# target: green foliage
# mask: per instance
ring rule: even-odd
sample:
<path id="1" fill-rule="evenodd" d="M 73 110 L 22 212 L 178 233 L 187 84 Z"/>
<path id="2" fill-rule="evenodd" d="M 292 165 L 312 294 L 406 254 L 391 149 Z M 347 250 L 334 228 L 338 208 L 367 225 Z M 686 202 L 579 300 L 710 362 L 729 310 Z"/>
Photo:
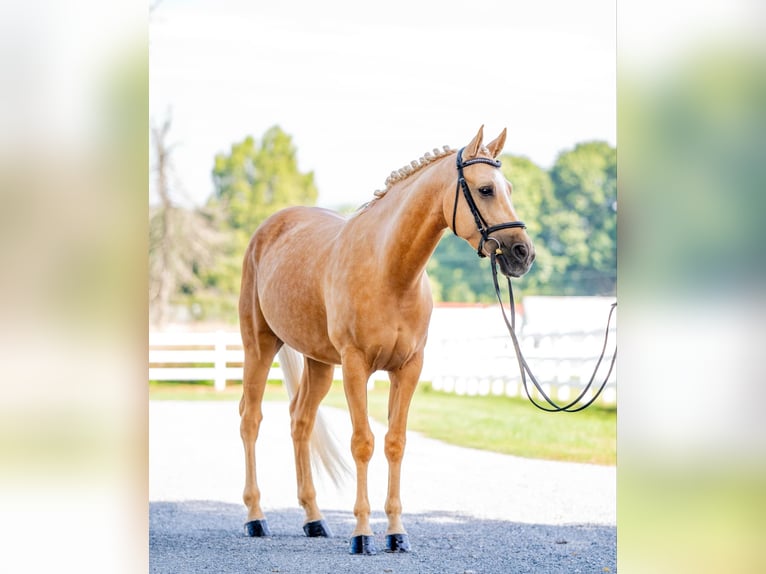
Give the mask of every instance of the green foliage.
<path id="1" fill-rule="evenodd" d="M 631 239 L 625 246 L 625 285 L 643 297 L 649 294 L 687 298 L 691 295 L 708 297 L 711 293 L 735 300 L 741 297 L 741 290 L 762 293 L 766 274 L 764 260 L 766 197 L 766 148 L 764 141 L 766 126 L 766 51 L 759 50 L 749 53 L 731 45 L 690 52 L 688 61 L 665 71 L 653 82 L 637 85 L 625 81 L 619 92 L 631 97 L 619 101 L 619 122 L 630 135 L 630 148 L 620 166 L 621 178 L 631 186 L 630 220 L 634 225 L 624 230 Z M 652 229 L 663 231 L 646 233 L 648 220 Z"/>
<path id="2" fill-rule="evenodd" d="M 506 178 L 512 185 L 512 200 L 517 216 L 527 224 L 527 232 L 534 242 L 536 258 L 531 270 L 520 283 L 519 290 L 521 294 L 548 294 L 547 289 L 552 278 L 564 271 L 566 264 L 562 256 L 555 256 L 548 247 L 553 229 L 550 224 L 549 216 L 560 209 L 550 174 L 525 157 L 505 155 L 500 158 L 503 162 L 502 170 Z"/>
<path id="3" fill-rule="evenodd" d="M 567 262 L 564 272 L 551 277 L 550 284 L 558 293 L 566 295 L 613 294 L 616 284 L 616 209 L 617 195 L 616 172 L 616 150 L 604 142 L 579 143 L 573 150 L 560 154 L 551 172 L 558 208 L 542 218 L 551 227 L 551 233 L 546 244 L 555 257 L 561 257 Z"/>
<path id="4" fill-rule="evenodd" d="M 491 277 L 485 261 L 478 258 L 474 249 L 467 243 L 450 232 L 445 233 L 438 245 L 434 254 L 428 264 L 427 269 L 432 285 L 432 292 L 436 300 L 466 302 L 491 302 L 495 300 Z M 434 284 L 438 285 L 438 290 L 433 289 Z"/>
<path id="5" fill-rule="evenodd" d="M 201 280 L 203 287 L 189 290 L 187 297 L 189 308 L 194 318 L 200 320 L 216 319 L 235 323 L 237 319 L 237 308 L 240 284 L 242 258 L 251 235 L 266 218 L 284 208 L 295 205 L 313 205 L 318 197 L 313 172 L 301 173 L 298 168 L 296 150 L 291 137 L 275 125 L 268 130 L 258 142 L 251 135 L 232 145 L 230 153 L 215 155 L 212 172 L 214 192 L 207 204 L 208 209 L 220 214 L 220 223 L 227 237 L 213 265 L 196 268 L 195 273 Z"/>
<path id="6" fill-rule="evenodd" d="M 296 150 L 291 137 L 275 125 L 267 131 L 259 144 L 249 135 L 242 142 L 232 145 L 230 155 L 219 154 L 215 157 L 212 175 L 215 191 L 213 200 L 225 207 L 229 225 L 232 229 L 241 230 L 249 235 L 270 215 L 281 209 L 294 205 L 311 205 L 315 203 L 318 195 L 313 172 L 302 173 L 298 170 Z"/>

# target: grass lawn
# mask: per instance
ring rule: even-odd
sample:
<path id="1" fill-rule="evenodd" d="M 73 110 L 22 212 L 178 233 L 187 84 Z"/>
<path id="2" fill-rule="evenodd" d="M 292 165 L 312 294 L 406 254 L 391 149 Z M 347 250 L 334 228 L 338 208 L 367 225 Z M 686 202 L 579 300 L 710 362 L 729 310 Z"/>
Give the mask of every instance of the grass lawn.
<path id="1" fill-rule="evenodd" d="M 413 399 L 409 416 L 408 429 L 422 433 L 426 436 L 457 445 L 533 458 L 611 465 L 616 464 L 616 409 L 593 405 L 580 413 L 547 413 L 538 410 L 525 399 L 493 396 L 469 397 L 433 391 L 428 384 L 422 382 Z M 224 391 L 216 392 L 210 384 L 188 384 L 151 382 L 149 396 L 151 400 L 240 400 L 242 384 L 229 384 Z M 377 421 L 387 421 L 388 382 L 378 382 L 374 390 L 368 393 L 369 414 Z M 336 381 L 322 404 L 347 409 L 342 384 Z M 267 384 L 264 400 L 287 400 L 287 394 L 280 382 Z"/>

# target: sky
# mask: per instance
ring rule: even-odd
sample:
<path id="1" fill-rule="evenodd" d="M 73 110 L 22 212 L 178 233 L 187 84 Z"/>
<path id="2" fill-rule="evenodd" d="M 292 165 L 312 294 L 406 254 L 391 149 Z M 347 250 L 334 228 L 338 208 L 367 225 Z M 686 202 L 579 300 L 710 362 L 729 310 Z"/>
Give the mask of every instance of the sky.
<path id="1" fill-rule="evenodd" d="M 559 153 L 582 141 L 603 140 L 616 146 L 616 3 L 600 0 L 484 1 L 480 2 L 391 0 L 373 4 L 345 0 L 268 2 L 235 0 L 204 1 L 162 0 L 150 14 L 150 120 L 158 125 L 169 115 L 173 121 L 167 142 L 173 145 L 174 187 L 177 201 L 202 204 L 213 191 L 210 175 L 216 153 L 228 153 L 232 145 L 250 135 L 259 139 L 268 128 L 276 124 L 293 137 L 300 171 L 313 171 L 321 206 L 334 208 L 365 203 L 391 172 L 437 146 L 463 147 L 484 124 L 486 140 L 493 139 L 505 126 L 509 130 L 504 152 L 526 156 L 542 167 L 550 168 Z"/>

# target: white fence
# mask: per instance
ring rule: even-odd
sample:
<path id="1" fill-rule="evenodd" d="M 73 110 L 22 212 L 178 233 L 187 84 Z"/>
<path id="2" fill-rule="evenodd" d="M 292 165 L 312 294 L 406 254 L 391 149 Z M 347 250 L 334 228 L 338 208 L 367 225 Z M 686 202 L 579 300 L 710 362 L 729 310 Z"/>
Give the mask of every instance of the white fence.
<path id="1" fill-rule="evenodd" d="M 495 395 L 522 396 L 523 389 L 512 344 L 497 306 L 446 306 L 435 308 L 430 327 L 422 380 L 431 382 L 435 389 L 465 395 Z M 561 401 L 575 397 L 589 380 L 602 346 L 606 319 L 612 299 L 591 297 L 526 297 L 524 301 L 524 313 L 517 319 L 521 345 L 528 363 L 548 395 Z M 242 381 L 244 354 L 239 332 L 185 333 L 176 332 L 150 333 L 149 380 L 214 381 L 215 389 L 224 390 L 227 381 Z M 607 352 L 593 387 L 602 381 L 611 360 L 617 323 L 613 320 Z M 609 405 L 616 402 L 616 368 L 599 400 Z M 276 362 L 268 378 L 281 380 L 283 373 Z M 370 386 L 387 375 L 378 371 L 370 378 Z M 338 366 L 334 378 L 341 379 L 341 373 Z M 530 381 L 527 387 L 537 396 Z"/>
<path id="2" fill-rule="evenodd" d="M 558 401 L 573 399 L 580 393 L 590 379 L 602 348 L 607 317 L 613 298 L 593 297 L 526 297 L 523 302 L 524 313 L 517 318 L 517 329 L 524 357 L 547 395 Z M 523 396 L 524 392 L 514 349 L 498 306 L 435 309 L 430 329 L 423 379 L 430 380 L 435 389 L 463 395 L 494 395 Z M 616 316 L 612 321 L 607 351 L 590 391 L 585 396 L 586 401 L 602 382 L 612 358 L 616 333 Z M 616 400 L 616 367 L 598 401 L 604 404 L 614 404 Z M 528 380 L 528 389 L 535 398 L 540 398 L 532 382 Z"/>
<path id="3" fill-rule="evenodd" d="M 194 381 L 213 380 L 216 390 L 224 390 L 227 380 L 242 381 L 244 353 L 239 332 L 230 332 L 218 331 L 201 333 L 179 332 L 152 332 L 149 336 L 149 380 L 166 381 Z M 282 373 L 278 367 L 273 367 L 270 373 L 270 378 L 282 379 Z"/>
<path id="4" fill-rule="evenodd" d="M 240 332 L 219 331 L 212 332 L 153 332 L 149 334 L 149 380 L 160 381 L 200 381 L 213 380 L 216 391 L 225 389 L 227 381 L 242 381 L 244 353 Z M 269 379 L 282 380 L 283 374 L 276 359 L 269 373 Z M 342 375 L 340 367 L 335 367 L 335 379 L 341 379 Z M 381 373 L 377 373 L 371 379 L 380 378 Z"/>

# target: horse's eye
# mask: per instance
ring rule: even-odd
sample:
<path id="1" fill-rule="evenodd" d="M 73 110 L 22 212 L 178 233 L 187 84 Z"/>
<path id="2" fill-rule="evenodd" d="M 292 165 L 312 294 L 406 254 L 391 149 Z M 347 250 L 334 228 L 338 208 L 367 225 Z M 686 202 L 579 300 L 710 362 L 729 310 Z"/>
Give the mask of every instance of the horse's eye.
<path id="1" fill-rule="evenodd" d="M 491 186 L 484 186 L 478 188 L 479 193 L 483 196 L 488 197 L 494 195 L 494 188 Z"/>

